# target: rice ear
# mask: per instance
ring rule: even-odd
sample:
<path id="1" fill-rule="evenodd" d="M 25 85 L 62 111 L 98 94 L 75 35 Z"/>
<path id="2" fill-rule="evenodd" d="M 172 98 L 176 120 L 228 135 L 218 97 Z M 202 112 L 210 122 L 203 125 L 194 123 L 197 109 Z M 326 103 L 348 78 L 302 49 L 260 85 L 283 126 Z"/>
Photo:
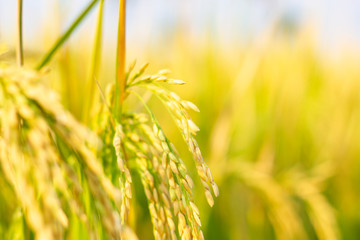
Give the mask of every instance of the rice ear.
<path id="1" fill-rule="evenodd" d="M 120 225 L 116 223 L 116 211 L 112 204 L 120 201 L 121 192 L 112 184 L 103 171 L 102 165 L 98 161 L 90 148 L 97 141 L 95 136 L 85 127 L 78 122 L 62 107 L 55 92 L 45 86 L 41 81 L 41 75 L 35 72 L 11 67 L 1 67 L 0 72 L 1 110 L 2 114 L 0 118 L 0 145 L 1 152 L 0 163 L 6 174 L 7 180 L 14 190 L 27 224 L 34 232 L 37 239 L 60 239 L 69 224 L 69 216 L 73 215 L 86 224 L 89 215 L 86 215 L 85 206 L 81 200 L 73 200 L 70 196 L 84 195 L 78 188 L 88 189 L 94 202 L 101 211 L 104 231 L 116 240 L 120 235 Z M 80 181 L 79 171 L 84 178 L 79 188 L 74 187 L 78 185 Z"/>

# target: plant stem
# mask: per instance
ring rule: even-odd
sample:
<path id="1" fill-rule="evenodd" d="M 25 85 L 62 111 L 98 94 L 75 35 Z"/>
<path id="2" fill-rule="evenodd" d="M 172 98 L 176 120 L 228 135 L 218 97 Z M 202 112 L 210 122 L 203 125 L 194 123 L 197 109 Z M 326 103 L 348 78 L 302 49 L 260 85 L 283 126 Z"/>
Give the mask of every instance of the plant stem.
<path id="1" fill-rule="evenodd" d="M 95 35 L 93 53 L 90 71 L 88 82 L 89 84 L 89 98 L 87 102 L 88 106 L 84 108 L 85 112 L 84 114 L 85 118 L 85 122 L 88 122 L 90 118 L 91 109 L 95 98 L 95 87 L 96 79 L 98 79 L 98 75 L 99 71 L 101 56 L 101 50 L 102 28 L 103 20 L 104 4 L 104 0 L 100 0 L 99 10 L 98 14 L 96 31 Z"/>
<path id="2" fill-rule="evenodd" d="M 119 12 L 118 33 L 117 51 L 116 68 L 116 82 L 118 86 L 120 97 L 119 101 L 120 107 L 121 110 L 123 102 L 124 101 L 125 93 L 125 83 L 126 85 L 125 78 L 125 51 L 126 47 L 125 36 L 126 14 L 126 0 L 120 0 L 119 5 Z"/>
<path id="3" fill-rule="evenodd" d="M 20 66 L 24 65 L 23 64 L 23 46 L 22 27 L 22 16 L 23 2 L 22 0 L 18 0 L 17 3 L 17 20 L 18 32 L 17 51 L 17 64 Z"/>
<path id="4" fill-rule="evenodd" d="M 53 46 L 43 58 L 39 64 L 37 65 L 36 69 L 39 70 L 47 64 L 51 59 L 56 52 L 65 42 L 88 14 L 99 0 L 92 0 L 89 4 L 77 18 L 68 29 L 56 42 Z"/>

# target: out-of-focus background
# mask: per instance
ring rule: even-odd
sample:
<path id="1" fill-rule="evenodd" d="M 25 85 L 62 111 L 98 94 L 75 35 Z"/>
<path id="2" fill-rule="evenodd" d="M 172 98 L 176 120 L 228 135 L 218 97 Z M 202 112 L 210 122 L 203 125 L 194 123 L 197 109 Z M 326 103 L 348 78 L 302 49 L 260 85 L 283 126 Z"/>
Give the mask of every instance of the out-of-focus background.
<path id="1" fill-rule="evenodd" d="M 187 81 L 187 85 L 173 89 L 181 96 L 194 102 L 202 111 L 191 116 L 201 129 L 197 137 L 198 142 L 220 188 L 220 195 L 211 209 L 207 204 L 197 180 L 196 201 L 199 207 L 206 239 L 360 239 L 360 48 L 360 2 L 355 0 L 338 1 L 334 0 L 283 0 L 127 0 L 127 61 L 137 59 L 138 63 L 150 62 L 150 73 L 166 67 L 171 69 L 173 77 Z M 89 98 L 85 84 L 88 78 L 97 11 L 93 11 L 50 64 L 51 85 L 61 93 L 63 103 L 78 119 L 82 121 L 82 108 Z M 25 65 L 32 68 L 80 12 L 88 2 L 84 0 L 24 0 L 24 33 Z M 104 34 L 101 71 L 99 79 L 102 86 L 114 80 L 118 0 L 105 0 L 105 11 Z M 16 1 L 0 0 L 0 43 L 14 50 L 16 36 Z M 144 209 L 144 216 L 138 216 L 134 224 L 140 239 L 152 239 L 150 223 Z M 175 127 L 169 127 L 167 133 L 181 151 L 187 152 Z M 163 108 L 158 107 L 152 99 L 156 114 L 165 125 L 172 126 L 170 117 Z M 14 62 L 15 50 L 1 56 L 3 61 Z M 66 76 L 67 81 L 55 81 Z M 195 177 L 195 170 L 190 171 Z"/>

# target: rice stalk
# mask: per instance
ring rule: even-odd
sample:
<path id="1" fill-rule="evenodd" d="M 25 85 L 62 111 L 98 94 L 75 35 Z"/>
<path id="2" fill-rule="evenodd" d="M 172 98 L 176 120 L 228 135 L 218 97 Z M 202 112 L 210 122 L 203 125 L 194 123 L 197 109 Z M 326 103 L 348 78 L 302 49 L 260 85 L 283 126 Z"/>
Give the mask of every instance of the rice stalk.
<path id="1" fill-rule="evenodd" d="M 94 79 L 98 79 L 99 70 L 101 61 L 101 45 L 102 35 L 103 29 L 102 31 L 103 20 L 104 4 L 104 0 L 100 0 L 98 13 L 97 20 L 97 24 L 96 28 L 95 35 L 92 59 L 91 63 L 89 76 L 88 83 L 89 85 L 88 89 L 89 89 L 88 100 L 86 107 L 84 107 L 84 111 L 83 115 L 85 118 L 85 123 L 88 123 L 93 109 L 92 107 L 95 100 L 96 99 L 95 94 L 95 83 Z"/>
<path id="2" fill-rule="evenodd" d="M 275 231 L 277 239 L 306 239 L 306 234 L 303 228 L 302 221 L 291 198 L 291 194 L 287 191 L 285 187 L 280 185 L 273 177 L 256 169 L 252 164 L 238 161 L 234 161 L 227 168 L 228 174 L 234 175 L 242 181 L 247 186 L 255 191 L 263 200 L 264 204 L 266 204 L 269 217 Z"/>
<path id="3" fill-rule="evenodd" d="M 0 70 L 1 100 L 2 104 L 0 108 L 1 116 L 0 122 L 1 132 L 0 136 L 1 166 L 6 179 L 13 189 L 26 221 L 26 225 L 35 235 L 36 239 L 57 239 L 64 238 L 70 221 L 69 216 L 74 215 L 87 227 L 89 232 L 95 236 L 99 234 L 95 228 L 90 226 L 87 221 L 89 217 L 97 215 L 101 216 L 97 221 L 101 221 L 103 228 L 107 235 L 114 239 L 120 238 L 120 219 L 115 208 L 121 201 L 121 191 L 115 187 L 106 176 L 101 165 L 96 158 L 90 148 L 97 142 L 96 138 L 84 127 L 77 122 L 70 114 L 65 111 L 59 102 L 56 94 L 41 83 L 39 74 L 34 72 L 16 68 L 2 66 Z M 93 209 L 86 209 L 86 199 L 90 200 L 97 207 Z M 91 195 L 90 199 L 86 197 L 87 190 Z"/>
<path id="4" fill-rule="evenodd" d="M 332 174 L 334 166 L 330 161 L 326 161 L 326 162 L 319 164 L 306 174 L 300 172 L 295 170 L 291 171 L 287 174 L 287 186 L 290 192 L 300 198 L 304 202 L 307 213 L 316 233 L 317 237 L 322 240 L 327 239 L 339 239 L 340 236 L 335 213 L 333 208 L 321 191 L 324 183 Z"/>
<path id="5" fill-rule="evenodd" d="M 22 66 L 23 64 L 23 46 L 22 27 L 22 16 L 23 2 L 22 0 L 18 0 L 17 3 L 17 20 L 18 32 L 17 51 L 17 62 L 19 66 Z"/>
<path id="6" fill-rule="evenodd" d="M 61 47 L 64 44 L 74 31 L 82 22 L 99 0 L 92 0 L 88 5 L 75 20 L 69 27 L 58 39 L 50 49 L 44 56 L 40 62 L 38 64 L 35 69 L 40 70 L 51 60 L 53 56 Z"/>
<path id="7" fill-rule="evenodd" d="M 144 87 L 160 98 L 166 106 L 171 105 L 170 111 L 177 122 L 181 132 L 194 157 L 199 175 L 205 189 L 205 195 L 210 207 L 215 203 L 209 185 L 213 188 L 213 193 L 216 197 L 219 193 L 211 173 L 203 160 L 200 150 L 195 139 L 195 135 L 198 129 L 191 119 L 186 109 L 199 110 L 193 103 L 182 100 L 174 93 L 159 85 L 159 83 L 184 84 L 185 82 L 166 77 L 168 71 L 162 70 L 156 75 L 143 75 L 148 64 L 143 65 L 138 71 L 133 74 L 134 62 L 126 74 L 126 81 L 124 97 L 126 98 L 130 95 L 137 97 L 144 107 L 147 113 L 135 112 L 122 112 L 119 122 L 113 124 L 114 118 L 116 89 L 112 83 L 107 88 L 103 106 L 99 109 L 98 118 L 95 125 L 100 136 L 104 141 L 104 145 L 98 154 L 106 161 L 105 172 L 111 173 L 110 177 L 114 183 L 118 181 L 123 193 L 123 200 L 121 210 L 122 223 L 126 223 L 126 218 L 130 208 L 131 188 L 133 184 L 131 175 L 136 174 L 140 177 L 147 200 L 153 227 L 154 239 L 205 239 L 201 230 L 200 213 L 194 201 L 192 190 L 194 184 L 185 165 L 175 147 L 166 136 L 150 107 L 136 91 L 137 87 Z M 110 153 L 114 157 L 109 157 Z"/>
<path id="8" fill-rule="evenodd" d="M 118 28 L 116 56 L 116 61 L 115 84 L 115 117 L 121 116 L 122 112 L 123 103 L 125 98 L 125 86 L 126 82 L 125 78 L 125 74 L 126 46 L 125 30 L 126 24 L 126 0 L 119 0 L 119 13 Z"/>
<path id="9" fill-rule="evenodd" d="M 309 235 L 304 228 L 304 220 L 302 219 L 300 211 L 301 207 L 295 199 L 300 199 L 305 205 L 305 211 L 308 216 L 315 231 L 317 238 L 322 239 L 339 239 L 339 231 L 336 222 L 334 210 L 319 189 L 319 184 L 327 178 L 325 177 L 319 182 L 311 177 L 306 175 L 299 170 L 291 169 L 284 173 L 283 181 L 277 180 L 270 174 L 260 170 L 256 165 L 250 163 L 237 161 L 234 159 L 232 163 L 228 168 L 226 175 L 230 176 L 233 175 L 240 179 L 243 184 L 251 189 L 262 198 L 267 207 L 267 212 L 269 219 L 273 226 L 276 234 L 277 239 L 308 239 Z M 330 171 L 326 169 L 327 174 Z M 319 177 L 319 173 L 315 176 Z"/>

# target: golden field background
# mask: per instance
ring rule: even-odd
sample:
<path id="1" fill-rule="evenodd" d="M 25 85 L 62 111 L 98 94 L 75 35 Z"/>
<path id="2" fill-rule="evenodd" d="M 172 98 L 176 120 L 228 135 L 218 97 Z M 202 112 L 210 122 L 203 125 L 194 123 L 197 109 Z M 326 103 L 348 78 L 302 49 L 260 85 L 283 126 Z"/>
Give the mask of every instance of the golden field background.
<path id="1" fill-rule="evenodd" d="M 213 173 L 220 190 L 220 195 L 211 209 L 207 204 L 201 190 L 200 181 L 189 168 L 195 182 L 195 202 L 199 205 L 205 239 L 312 239 L 328 240 L 337 239 L 358 239 L 360 235 L 360 208 L 358 203 L 360 194 L 360 56 L 355 46 L 345 46 L 336 58 L 331 58 L 317 47 L 316 30 L 306 25 L 293 31 L 287 31 L 283 22 L 279 20 L 270 25 L 249 44 L 232 42 L 225 47 L 214 40 L 211 34 L 196 40 L 187 36 L 186 25 L 178 26 L 169 38 L 160 42 L 152 42 L 139 50 L 135 44 L 129 43 L 127 60 L 139 59 L 137 63 L 150 62 L 149 73 L 164 68 L 171 68 L 173 78 L 185 80 L 188 84 L 172 89 L 183 98 L 194 102 L 202 112 L 191 115 L 201 130 L 197 138 L 205 159 Z M 55 57 L 50 64 L 49 85 L 61 94 L 62 102 L 80 121 L 84 121 L 84 106 L 93 96 L 88 96 L 88 85 L 93 33 L 87 28 L 80 31 Z M 141 199 L 135 204 L 140 214 L 131 216 L 132 225 L 140 239 L 152 239 L 148 210 Z M 181 152 L 186 155 L 186 149 L 168 115 L 155 99 L 149 99 L 160 122 L 168 127 L 166 132 Z M 111 46 L 104 45 L 99 81 L 102 86 L 114 80 L 114 59 Z M 13 209 L 3 206 L 11 206 L 11 199 L 0 199 L 0 222 L 6 222 Z M 31 67 L 41 58 L 41 50 L 35 52 L 25 47 L 26 66 Z M 10 62 L 15 61 L 11 52 L 1 55 L 0 60 Z M 45 46 L 51 46 L 53 38 L 49 35 L 49 39 L 41 39 Z M 0 186 L 4 184 L 0 178 Z"/>

